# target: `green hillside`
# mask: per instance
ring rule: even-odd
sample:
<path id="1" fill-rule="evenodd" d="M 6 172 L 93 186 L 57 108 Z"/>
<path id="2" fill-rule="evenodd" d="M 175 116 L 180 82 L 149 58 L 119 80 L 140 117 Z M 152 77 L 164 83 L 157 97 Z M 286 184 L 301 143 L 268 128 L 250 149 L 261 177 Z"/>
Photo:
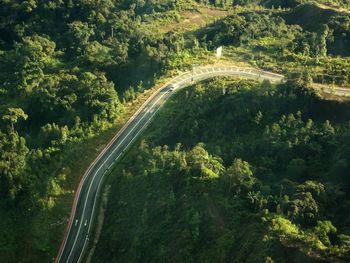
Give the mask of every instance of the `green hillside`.
<path id="1" fill-rule="evenodd" d="M 318 6 L 314 4 L 304 4 L 300 5 L 293 9 L 285 15 L 287 21 L 293 24 L 297 24 L 306 29 L 310 31 L 317 31 L 320 24 L 327 24 L 331 22 L 335 17 L 339 15 L 339 13 L 331 9 L 323 9 Z"/>
<path id="2" fill-rule="evenodd" d="M 255 92 L 258 84 L 250 82 L 226 82 L 232 92 L 242 89 L 242 95 L 219 97 L 222 82 L 206 83 L 181 94 L 167 107 L 147 135 L 143 160 L 130 174 L 155 173 L 144 159 L 154 160 L 153 147 L 169 145 L 167 150 L 185 180 L 179 183 L 179 193 L 174 190 L 157 162 L 153 166 L 164 180 L 155 188 L 157 176 L 148 184 L 139 185 L 140 192 L 159 191 L 156 196 L 166 195 L 158 209 L 174 206 L 165 225 L 144 225 L 127 237 L 125 232 L 125 247 L 120 246 L 120 228 L 114 230 L 111 215 L 121 212 L 126 217 L 143 209 L 145 197 L 125 194 L 144 177 L 120 185 L 122 191 L 108 196 L 109 208 L 105 226 L 96 253 L 106 260 L 138 261 L 143 257 L 153 260 L 168 261 L 161 257 L 180 251 L 174 259 L 198 261 L 213 258 L 242 261 L 254 245 L 254 240 L 267 237 L 272 239 L 257 243 L 257 254 L 251 254 L 249 260 L 268 257 L 283 259 L 282 252 L 301 260 L 327 259 L 347 259 L 348 232 L 346 225 L 348 218 L 340 216 L 347 208 L 347 185 L 344 173 L 348 171 L 348 105 L 342 97 L 336 97 L 337 102 L 312 96 L 311 82 L 348 88 L 350 84 L 350 35 L 349 2 L 344 0 L 313 1 L 301 0 L 96 0 L 25 0 L 0 0 L 0 262 L 51 262 L 57 254 L 70 213 L 75 190 L 84 172 L 112 137 L 154 91 L 175 75 L 201 65 L 219 64 L 252 67 L 283 74 L 289 79 L 305 85 L 300 96 L 284 87 L 284 93 L 265 86 L 268 95 Z M 290 200 L 298 200 L 298 186 L 310 180 L 322 183 L 320 192 L 334 191 L 338 199 L 325 198 L 332 204 L 343 203 L 340 207 L 329 205 L 330 216 L 326 215 L 318 208 L 320 216 L 309 225 L 304 225 L 290 214 L 277 211 L 283 196 L 288 194 Z M 232 201 L 233 188 L 226 194 L 227 183 L 222 176 L 236 158 L 251 172 L 252 188 L 241 192 L 246 194 L 254 190 L 257 196 L 239 195 Z M 219 170 L 194 168 L 186 161 L 194 150 L 216 164 Z M 286 155 L 284 160 L 274 159 L 281 149 L 284 155 L 303 139 L 305 143 L 313 138 L 316 142 L 306 146 L 308 155 Z M 273 139 L 264 135 L 265 128 L 275 131 L 279 144 L 269 152 L 262 151 L 258 138 L 265 138 L 264 145 Z M 135 157 L 135 147 L 125 159 L 124 173 L 116 173 L 111 179 L 113 183 L 127 175 Z M 283 223 L 299 235 L 295 239 L 282 239 L 274 229 Z M 244 117 L 254 113 L 265 122 L 248 133 Z M 290 192 L 278 195 L 276 174 L 290 183 Z M 135 210 L 120 211 L 116 204 L 124 198 L 128 202 L 135 202 Z M 231 104 L 230 99 L 247 102 L 247 113 Z M 289 166 L 301 174 L 303 179 L 292 178 L 286 170 Z M 222 179 L 204 180 L 196 172 L 204 172 Z M 144 219 L 136 218 L 119 227 L 133 227 Z M 218 46 L 223 46 L 223 56 L 218 60 L 213 54 Z M 211 228 L 204 236 L 201 228 L 197 229 L 198 222 Z M 212 89 L 217 105 L 210 104 L 209 85 Z M 320 197 L 312 196 L 319 207 L 327 206 Z M 141 229 L 152 244 L 142 243 Z M 218 115 L 201 115 L 206 107 Z M 293 126 L 295 134 L 284 133 L 289 124 Z M 251 198 L 261 200 L 262 205 L 248 203 Z M 318 231 L 328 231 L 329 243 Z M 245 235 L 239 237 L 238 228 L 246 229 Z M 180 231 L 160 235 L 166 229 Z M 281 131 L 275 130 L 275 123 L 283 126 Z M 190 95 L 196 98 L 181 105 Z M 193 222 L 193 229 L 187 229 L 187 222 Z M 113 246 L 122 247 L 115 255 Z M 276 93 L 286 102 L 280 104 Z M 166 115 L 177 121 L 169 123 Z M 204 214 L 210 214 L 208 221 L 204 221 Z M 197 197 L 196 192 L 210 195 Z M 163 222 L 165 218 L 161 217 L 154 222 Z M 190 211 L 182 217 L 181 210 Z M 240 221 L 250 222 L 244 227 Z M 209 242 L 217 242 L 210 249 Z M 292 124 L 285 123 L 290 116 Z M 182 107 L 187 112 L 178 112 Z M 302 250 L 303 245 L 311 250 Z"/>
<path id="3" fill-rule="evenodd" d="M 275 87 L 267 83 L 259 84 L 249 81 L 214 80 L 196 85 L 178 94 L 167 105 L 144 135 L 127 154 L 109 178 L 110 191 L 103 229 L 92 262 L 346 262 L 350 261 L 349 194 L 349 126 L 350 104 L 324 101 L 298 83 L 289 83 Z"/>

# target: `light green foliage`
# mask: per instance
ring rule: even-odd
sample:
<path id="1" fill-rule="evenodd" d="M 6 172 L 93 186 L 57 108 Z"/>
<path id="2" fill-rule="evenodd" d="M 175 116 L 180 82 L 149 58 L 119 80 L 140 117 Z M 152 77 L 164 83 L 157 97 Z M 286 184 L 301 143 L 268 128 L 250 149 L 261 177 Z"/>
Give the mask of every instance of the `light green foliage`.
<path id="1" fill-rule="evenodd" d="M 13 200 L 26 184 L 26 179 L 22 172 L 26 165 L 26 158 L 29 150 L 26 145 L 25 139 L 19 135 L 16 131 L 12 131 L 7 133 L 3 133 L 0 130 L 0 178 L 1 182 L 0 189 L 0 195 L 2 199 L 7 202 Z"/>
<path id="2" fill-rule="evenodd" d="M 42 141 L 43 145 L 47 146 L 51 144 L 54 145 L 64 145 L 69 137 L 69 130 L 67 126 L 61 127 L 60 128 L 57 124 L 53 123 L 54 124 L 46 124 L 45 126 L 41 127 L 40 135 L 39 136 Z"/>
<path id="3" fill-rule="evenodd" d="M 20 108 L 10 108 L 6 111 L 8 112 L 2 116 L 2 120 L 9 123 L 11 127 L 11 132 L 14 133 L 14 124 L 16 124 L 18 120 L 18 119 L 22 119 L 26 120 L 28 117 L 28 115 Z"/>
<path id="4" fill-rule="evenodd" d="M 54 62 L 52 57 L 56 46 L 55 43 L 44 37 L 35 35 L 32 37 L 26 37 L 23 39 L 23 43 L 19 43 L 15 45 L 15 53 L 13 59 L 19 60 L 12 66 L 17 68 L 13 70 L 18 73 L 16 77 L 17 79 L 13 82 L 14 88 L 16 88 L 27 93 L 31 93 L 33 89 L 37 88 L 42 80 L 44 74 L 44 70 Z M 14 85 L 18 85 L 17 87 Z"/>
<path id="5" fill-rule="evenodd" d="M 194 176 L 198 176 L 211 178 L 215 178 L 219 177 L 219 174 L 223 171 L 222 160 L 212 156 L 204 149 L 204 145 L 198 144 L 200 145 L 195 146 L 190 152 L 187 158 L 187 162 L 191 168 L 191 170 Z"/>
<path id="6" fill-rule="evenodd" d="M 331 245 L 330 238 L 329 240 L 329 235 L 334 234 L 338 231 L 337 230 L 330 221 L 318 221 L 314 231 L 315 231 L 315 233 L 319 239 L 323 244 L 326 247 Z"/>
<path id="7" fill-rule="evenodd" d="M 228 167 L 225 173 L 225 175 L 227 182 L 229 186 L 229 190 L 235 189 L 236 192 L 239 193 L 243 190 L 246 191 L 251 190 L 256 181 L 256 178 L 254 178 L 253 173 L 251 169 L 252 169 L 248 162 L 243 161 L 240 159 L 235 159 L 232 164 L 232 165 Z"/>
<path id="8" fill-rule="evenodd" d="M 295 237 L 299 235 L 300 233 L 300 231 L 296 225 L 291 222 L 291 221 L 280 216 L 277 216 L 273 218 L 272 217 L 271 226 L 272 231 L 276 231 L 282 238 L 287 237 Z"/>
<path id="9" fill-rule="evenodd" d="M 25 179 L 22 173 L 25 167 L 26 163 L 26 157 L 29 151 L 26 145 L 25 139 L 19 135 L 14 126 L 18 121 L 20 119 L 27 119 L 28 115 L 20 108 L 9 108 L 5 114 L 0 118 L 9 125 L 8 131 L 4 133 L 0 129 L 0 183 L 1 181 L 0 190 L 0 195 L 4 200 L 9 201 L 15 199 L 17 193 L 20 192 L 25 183 Z"/>
<path id="10" fill-rule="evenodd" d="M 297 192 L 309 192 L 315 197 L 319 196 L 325 192 L 325 188 L 323 184 L 319 182 L 315 181 L 305 181 L 304 183 L 297 186 L 296 189 Z"/>
<path id="11" fill-rule="evenodd" d="M 108 81 L 103 74 L 95 74 L 88 72 L 84 72 L 79 81 L 79 90 L 81 102 L 84 106 L 82 110 L 82 116 L 88 119 L 95 115 L 102 119 L 109 120 L 114 120 L 118 117 L 122 110 L 117 94 L 114 88 L 114 84 Z"/>
<path id="12" fill-rule="evenodd" d="M 89 62 L 98 66 L 107 66 L 115 63 L 113 59 L 112 49 L 106 46 L 101 45 L 101 44 L 96 41 L 94 41 L 87 46 L 86 51 L 86 57 Z"/>

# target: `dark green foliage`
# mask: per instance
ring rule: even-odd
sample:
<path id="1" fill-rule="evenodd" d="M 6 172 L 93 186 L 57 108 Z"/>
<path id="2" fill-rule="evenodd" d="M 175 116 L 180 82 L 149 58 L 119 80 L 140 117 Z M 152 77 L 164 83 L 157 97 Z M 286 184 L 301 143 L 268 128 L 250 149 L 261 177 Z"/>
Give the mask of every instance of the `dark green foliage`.
<path id="1" fill-rule="evenodd" d="M 338 55 L 349 55 L 350 53 L 349 45 L 350 41 L 349 35 L 345 32 L 348 32 L 350 20 L 349 19 L 349 14 L 345 13 L 340 13 L 334 10 L 330 9 L 324 9 L 314 4 L 304 4 L 306 5 L 301 5 L 289 12 L 283 15 L 286 21 L 290 24 L 296 24 L 300 25 L 303 29 L 308 31 L 317 33 L 319 36 L 322 42 L 320 46 L 324 46 L 324 49 L 328 49 L 331 54 Z M 327 24 L 330 27 L 326 30 L 324 29 Z M 323 41 L 327 40 L 327 44 Z"/>
<path id="2" fill-rule="evenodd" d="M 154 77 L 164 69 L 168 62 L 166 58 L 176 48 L 183 48 L 172 34 L 167 35 L 149 30 L 147 26 L 157 18 L 156 12 L 181 9 L 177 1 L 84 1 L 45 1 L 39 0 L 15 1 L 0 1 L 0 215 L 9 216 L 3 222 L 13 222 L 12 228 L 5 224 L 0 227 L 0 234 L 5 240 L 10 231 L 15 235 L 23 236 L 24 242 L 16 242 L 12 238 L 5 247 L 1 238 L 0 257 L 3 262 L 50 260 L 57 251 L 58 238 L 63 233 L 56 233 L 43 239 L 35 227 L 41 219 L 43 224 L 47 224 L 48 211 L 54 210 L 56 199 L 69 195 L 75 187 L 72 182 L 77 179 L 66 178 L 66 174 L 70 174 L 67 163 L 75 161 L 75 166 L 79 166 L 79 159 L 71 160 L 71 155 L 78 155 L 73 151 L 78 145 L 116 123 L 122 115 L 124 108 L 122 101 L 134 100 L 140 92 L 154 84 Z M 58 215 L 60 222 L 54 225 L 47 226 L 48 232 L 58 231 L 65 222 L 66 210 Z M 16 226 L 17 218 L 23 217 L 22 226 Z M 29 251 L 30 257 L 23 255 L 17 251 Z M 4 213 L 8 209 L 14 213 Z"/>
<path id="3" fill-rule="evenodd" d="M 251 217 L 251 212 L 235 215 L 236 207 L 253 209 L 257 214 L 263 211 L 283 211 L 283 216 L 305 227 L 317 228 L 314 234 L 327 246 L 347 243 L 348 237 L 339 222 L 348 222 L 349 218 L 338 212 L 349 210 L 345 201 L 339 208 L 335 205 L 345 198 L 350 188 L 349 170 L 350 165 L 349 138 L 342 124 L 348 118 L 348 108 L 344 105 L 320 101 L 303 83 L 319 82 L 347 84 L 350 78 L 350 65 L 344 57 L 332 58 L 331 55 L 349 55 L 349 17 L 342 12 L 325 10 L 315 5 L 296 5 L 310 1 L 288 0 L 197 0 L 202 4 L 225 8 L 238 5 L 250 7 L 238 7 L 231 16 L 208 25 L 196 32 L 176 33 L 163 28 L 162 21 L 177 23 L 184 7 L 190 7 L 194 17 L 200 8 L 190 1 L 95 0 L 61 1 L 27 0 L 0 0 L 0 213 L 3 223 L 0 228 L 0 259 L 5 262 L 51 260 L 59 241 L 48 242 L 62 233 L 56 233 L 43 238 L 38 225 L 45 225 L 45 231 L 53 234 L 65 221 L 66 211 L 58 212 L 58 224 L 48 225 L 45 211 L 53 211 L 57 197 L 70 194 L 72 178 L 66 178 L 68 164 L 79 167 L 79 158 L 72 160 L 71 155 L 80 156 L 74 149 L 116 122 L 122 115 L 124 102 L 131 101 L 146 89 L 154 85 L 157 76 L 170 69 L 185 69 L 197 55 L 208 56 L 208 51 L 222 44 L 232 48 L 252 47 L 252 52 L 243 51 L 245 59 L 262 68 L 267 68 L 266 57 L 287 74 L 300 82 L 287 83 L 276 90 L 266 81 L 258 92 L 254 82 L 239 82 L 226 89 L 226 97 L 216 90 L 201 89 L 182 94 L 181 100 L 190 102 L 169 113 L 172 121 L 162 120 L 170 128 L 149 137 L 155 141 L 150 147 L 145 144 L 134 164 L 135 173 L 154 176 L 152 180 L 157 181 L 157 173 L 166 173 L 173 188 L 163 193 L 168 197 L 159 204 L 174 203 L 168 210 L 167 229 L 174 223 L 185 238 L 179 241 L 179 261 L 187 261 L 203 245 L 209 252 L 196 255 L 193 260 L 210 261 L 217 256 L 219 260 L 235 258 L 239 262 L 246 260 L 247 253 L 256 247 L 252 239 L 261 239 L 268 228 Z M 235 218 L 240 222 L 246 220 L 252 223 L 245 228 L 251 232 L 241 245 L 243 235 L 231 227 L 231 221 L 222 228 L 223 218 Z M 142 233 L 136 233 L 132 245 L 135 258 L 139 259 L 149 252 Z M 270 260 L 264 246 L 249 261 Z M 170 210 L 175 207 L 186 212 L 177 225 Z M 142 220 L 146 225 L 153 210 L 142 205 Z M 165 246 L 160 247 L 161 261 L 173 251 Z M 250 8 L 259 4 L 268 7 L 294 8 L 290 10 Z M 203 212 L 201 205 L 211 199 L 215 200 L 207 212 Z M 323 216 L 327 209 L 335 215 L 330 224 Z M 229 196 L 235 196 L 241 201 L 226 204 L 224 200 Z M 340 0 L 327 1 L 337 6 L 347 7 L 347 3 Z M 208 198 L 198 194 L 219 191 L 218 196 Z M 210 221 L 217 223 L 215 229 L 203 231 Z M 276 219 L 276 226 L 290 226 L 288 222 Z M 310 180 L 320 181 L 324 187 L 321 194 L 317 194 L 322 187 Z M 156 148 L 158 144 L 170 144 L 170 148 Z M 293 68 L 287 71 L 283 65 L 291 62 Z M 265 177 L 271 179 L 275 184 L 266 185 Z M 303 70 L 294 71 L 294 65 L 300 66 Z M 314 67 L 320 68 L 318 74 L 313 71 Z M 152 189 L 153 185 L 149 184 L 145 191 Z M 156 203 L 156 197 L 152 197 L 150 202 Z M 192 200 L 198 197 L 201 201 L 197 203 Z M 243 248 L 236 251 L 231 246 Z M 144 165 L 150 159 L 150 167 Z M 208 220 L 206 214 L 214 215 Z M 267 243 L 274 247 L 280 245 Z"/>
<path id="4" fill-rule="evenodd" d="M 46 226 L 49 232 L 54 234 L 43 239 L 37 226 L 41 224 L 47 224 L 48 217 L 56 212 L 56 201 L 65 199 L 74 190 L 76 178 L 67 178 L 71 173 L 71 167 L 83 165 L 78 157 L 72 160 L 72 156 L 80 156 L 74 150 L 88 140 L 115 124 L 122 116 L 124 109 L 122 102 L 133 100 L 140 93 L 154 84 L 156 76 L 168 67 L 170 54 L 181 51 L 184 47 L 184 39 L 171 33 L 164 34 L 157 30 L 149 29 L 152 23 L 156 23 L 163 13 L 169 11 L 174 18 L 183 6 L 177 1 L 140 1 L 130 0 L 116 1 L 112 0 L 102 1 L 45 1 L 39 0 L 15 1 L 0 1 L 0 179 L 0 215 L 9 216 L 3 222 L 13 222 L 12 228 L 5 224 L 0 227 L 0 234 L 5 240 L 10 231 L 23 237 L 24 242 L 16 242 L 12 238 L 5 247 L 0 239 L 0 257 L 3 262 L 36 261 L 48 261 L 55 255 L 62 233 L 54 233 L 62 230 L 67 211 L 58 211 L 58 219 L 48 219 L 52 222 Z M 17 218 L 23 217 L 22 226 L 16 226 Z M 30 256 L 16 252 L 29 251 Z M 216 165 L 215 160 L 207 165 Z M 4 213 L 8 209 L 14 213 Z M 69 207 L 69 203 L 62 206 Z"/>
<path id="5" fill-rule="evenodd" d="M 346 262 L 350 257 L 350 248 L 343 237 L 350 234 L 345 218 L 348 218 L 350 197 L 346 190 L 349 186 L 347 180 L 334 178 L 343 174 L 347 161 L 343 161 L 333 168 L 333 159 L 343 155 L 349 145 L 349 141 L 340 149 L 347 135 L 350 109 L 349 103 L 328 104 L 320 99 L 303 84 L 291 82 L 276 87 L 267 83 L 259 84 L 252 81 L 223 81 L 218 79 L 195 86 L 176 95 L 147 131 L 146 139 L 150 145 L 143 140 L 127 154 L 111 179 L 112 187 L 104 227 L 94 258 L 97 262 L 268 262 L 321 262 L 335 259 Z M 331 109 L 335 112 L 347 112 L 346 117 L 335 120 L 326 113 Z M 166 144 L 171 146 L 157 146 Z"/>

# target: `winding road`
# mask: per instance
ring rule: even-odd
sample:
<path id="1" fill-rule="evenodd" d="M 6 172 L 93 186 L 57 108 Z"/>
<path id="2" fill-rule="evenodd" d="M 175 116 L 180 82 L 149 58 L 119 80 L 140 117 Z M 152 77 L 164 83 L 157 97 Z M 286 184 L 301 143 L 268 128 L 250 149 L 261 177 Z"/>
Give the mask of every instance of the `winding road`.
<path id="1" fill-rule="evenodd" d="M 199 67 L 191 71 L 182 74 L 174 78 L 159 89 L 149 98 L 114 137 L 86 171 L 77 189 L 74 200 L 70 217 L 64 238 L 57 256 L 54 262 L 59 263 L 79 262 L 82 260 L 91 232 L 98 194 L 104 177 L 110 170 L 112 166 L 149 123 L 157 112 L 168 99 L 177 91 L 198 81 L 211 78 L 218 76 L 233 76 L 243 78 L 255 79 L 261 81 L 268 80 L 272 83 L 279 83 L 284 81 L 284 76 L 278 74 L 250 68 L 215 66 L 209 67 Z M 335 91 L 343 95 L 350 96 L 350 90 L 345 90 L 341 89 Z"/>

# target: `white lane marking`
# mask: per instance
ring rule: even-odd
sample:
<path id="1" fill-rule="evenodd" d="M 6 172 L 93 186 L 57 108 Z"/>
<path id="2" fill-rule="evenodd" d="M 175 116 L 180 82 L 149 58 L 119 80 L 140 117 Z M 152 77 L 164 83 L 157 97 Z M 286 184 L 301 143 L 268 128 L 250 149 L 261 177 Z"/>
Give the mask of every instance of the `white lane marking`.
<path id="1" fill-rule="evenodd" d="M 94 214 L 95 206 L 97 198 L 97 194 L 99 190 L 102 180 L 103 182 L 102 178 L 104 177 L 108 170 L 105 170 L 98 185 L 97 191 L 94 199 L 94 203 L 92 212 L 90 218 L 90 222 L 89 227 L 88 229 L 86 238 L 84 242 L 83 247 L 79 255 L 79 257 L 77 261 L 77 263 L 80 262 L 82 256 L 85 249 L 85 247 L 89 238 L 88 238 L 90 231 L 92 223 L 91 217 L 92 218 Z"/>
<path id="2" fill-rule="evenodd" d="M 86 180 L 86 179 L 93 168 L 94 165 L 99 161 L 101 157 L 106 151 L 109 145 L 109 143 L 101 152 L 98 156 L 92 163 L 85 172 L 83 177 L 81 181 L 78 186 L 77 192 L 75 193 L 75 197 L 73 203 L 72 212 L 72 214 L 74 210 L 74 214 L 73 219 L 75 216 L 76 209 L 77 207 L 77 203 L 80 195 L 81 189 Z M 63 243 L 63 246 L 60 247 L 59 254 L 56 261 L 54 262 L 59 262 L 61 258 L 68 239 L 69 235 L 71 232 L 72 225 L 71 220 L 68 224 L 68 230 Z M 125 129 L 124 127 L 119 131 L 123 131 Z"/>
<path id="3" fill-rule="evenodd" d="M 250 76 L 250 75 L 261 76 L 266 79 L 275 80 L 280 80 L 280 78 L 284 79 L 284 76 L 282 75 L 277 74 L 268 72 L 260 71 L 257 72 L 259 73 L 253 72 L 250 70 L 246 73 L 251 73 L 249 74 L 244 74 Z M 232 67 L 230 69 L 232 73 L 238 73 L 242 72 L 240 68 Z M 181 80 L 178 84 L 185 82 L 185 81 L 190 79 L 191 78 L 184 79 L 182 78 L 178 78 Z M 221 73 L 226 70 L 226 68 L 224 69 L 218 69 L 217 72 Z M 200 73 L 195 76 L 201 76 L 207 74 L 202 72 L 201 70 Z M 210 70 L 210 68 L 205 72 L 215 72 L 215 70 Z M 170 81 L 172 82 L 179 77 L 179 76 Z M 186 74 L 186 73 L 181 76 L 183 77 L 189 74 Z M 103 164 L 110 158 L 110 154 L 107 159 Z M 269 77 L 265 75 L 270 75 L 270 77 Z M 243 72 L 245 72 L 244 70 L 243 68 Z M 153 103 L 152 107 L 154 105 Z M 148 122 L 149 121 L 145 122 L 148 123 Z M 117 148 L 119 146 L 118 144 Z M 199 79 L 198 77 L 197 80 Z"/>
<path id="4" fill-rule="evenodd" d="M 274 76 L 274 77 L 267 75 L 264 74 L 264 72 L 252 72 L 252 70 L 249 71 L 251 72 L 240 72 L 238 68 L 237 67 L 236 71 L 231 71 L 230 73 L 234 75 L 239 75 L 243 73 L 244 76 L 251 77 L 260 77 L 264 79 L 267 79 L 273 81 L 279 81 L 279 82 L 283 80 L 284 79 L 283 75 L 281 78 L 279 75 Z M 216 72 L 220 74 L 217 75 L 225 74 L 226 73 L 222 71 L 220 72 Z M 211 74 L 213 74 L 212 72 Z"/>
<path id="5" fill-rule="evenodd" d="M 146 110 L 144 114 L 144 115 L 129 132 L 122 141 L 122 142 L 118 144 L 114 150 L 100 166 L 95 173 L 91 181 L 89 188 L 88 187 L 87 197 L 85 201 L 83 210 L 82 214 L 82 218 L 84 215 L 86 206 L 89 194 L 92 186 L 97 174 L 99 171 L 104 165 L 109 158 L 120 145 L 128 136 L 134 129 L 139 123 L 147 113 L 149 111 L 149 107 L 145 107 L 144 110 Z M 80 233 L 80 231 L 82 224 L 80 224 L 79 227 L 78 231 L 76 235 L 75 242 L 74 240 L 73 246 L 68 257 L 67 261 L 69 261 L 70 258 L 73 251 L 78 237 Z M 85 227 L 86 225 L 86 221 L 84 225 Z M 163 96 L 162 94 L 161 98 Z"/>
<path id="6" fill-rule="evenodd" d="M 231 71 L 230 74 L 231 72 L 230 76 L 233 72 L 234 75 L 238 75 L 242 73 L 243 73 L 244 76 L 251 77 L 259 77 L 259 76 L 265 79 L 274 80 L 282 81 L 280 79 L 276 79 L 270 76 L 265 76 L 262 71 L 262 75 L 259 71 L 259 73 L 251 72 L 249 73 L 245 72 L 241 72 L 237 70 L 238 71 Z M 223 71 L 218 71 L 214 72 L 210 72 L 209 74 L 207 73 L 198 74 L 196 80 L 199 80 L 199 77 L 205 76 L 209 75 L 208 78 L 217 76 L 226 73 Z M 185 80 L 180 82 L 181 83 L 185 82 Z M 189 80 L 188 78 L 187 80 Z"/>
<path id="7" fill-rule="evenodd" d="M 336 88 L 337 91 L 343 91 L 345 93 L 350 93 L 350 88 Z"/>
<path id="8" fill-rule="evenodd" d="M 56 257 L 55 262 L 60 262 L 61 258 L 70 234 L 72 226 L 72 222 L 75 216 L 78 200 L 80 196 L 81 189 L 85 182 L 88 175 L 94 167 L 97 162 L 102 158 L 105 153 L 110 147 L 120 136 L 133 120 L 139 115 L 141 111 L 145 109 L 147 105 L 161 90 L 163 88 L 169 85 L 172 81 L 169 81 L 147 99 L 144 103 L 123 126 L 106 146 L 95 159 L 90 165 L 87 170 L 86 170 L 82 179 L 79 183 L 77 191 L 76 191 L 71 212 L 71 216 L 72 220 L 69 220 L 68 229 L 66 233 L 64 238 L 63 245 L 61 244 L 57 258 Z M 182 73 L 173 79 L 173 80 L 179 77 L 186 75 L 188 73 Z"/>
<path id="9" fill-rule="evenodd" d="M 114 149 L 108 156 L 106 159 L 100 166 L 94 174 L 87 192 L 86 196 L 88 197 L 89 194 L 94 181 L 97 174 L 107 161 L 109 160 L 110 156 L 114 154 L 114 153 L 130 134 L 137 126 L 143 119 L 146 115 L 149 110 L 149 108 L 145 113 L 133 127 L 124 138 Z M 82 223 L 83 222 L 81 222 L 78 229 L 73 245 L 68 256 L 67 261 L 69 261 L 75 246 L 81 229 Z M 89 198 L 86 198 L 83 209 L 82 216 L 83 217 L 85 212 L 88 199 Z M 151 109 L 163 96 L 167 93 L 164 93 L 157 99 L 155 103 L 153 103 Z"/>
<path id="10" fill-rule="evenodd" d="M 115 161 L 108 167 L 109 169 L 111 165 L 113 165 L 114 162 L 117 161 L 124 152 L 124 150 L 128 148 L 130 145 L 138 136 L 149 123 L 153 118 L 158 111 L 164 104 L 167 100 L 167 99 L 171 97 L 171 94 L 170 96 L 166 98 L 163 102 L 156 110 L 151 116 L 130 141 L 124 148 L 122 152 L 115 158 Z M 108 170 L 108 169 L 103 173 L 103 174 L 101 177 L 98 185 L 96 194 L 94 200 L 93 209 L 90 218 L 90 222 L 88 230 L 87 237 L 89 235 L 92 223 L 92 221 L 91 219 L 94 214 L 95 207 L 97 199 L 97 193 L 98 193 L 102 182 L 104 177 Z M 87 243 L 88 237 L 87 240 L 84 241 L 83 249 L 82 249 L 77 262 L 80 262 L 83 252 Z"/>
<path id="11" fill-rule="evenodd" d="M 182 83 L 190 79 L 188 78 L 186 79 L 182 78 L 189 74 L 185 73 L 185 74 L 179 76 L 172 80 L 174 80 L 178 78 L 182 80 L 178 83 Z M 108 161 L 112 153 L 113 155 L 114 151 L 113 151 L 102 164 L 102 166 Z M 145 115 L 144 115 L 128 134 L 126 137 L 130 134 L 130 133 L 137 125 L 143 118 Z M 215 72 L 215 69 L 213 68 L 208 68 L 208 72 Z M 215 68 L 217 69 L 216 72 L 219 72 L 223 70 L 220 68 Z M 205 75 L 205 73 L 200 73 L 196 76 L 201 75 Z M 103 152 L 107 151 L 109 149 L 105 148 Z M 83 183 L 84 183 L 87 176 L 85 177 L 84 178 Z M 89 186 L 88 195 L 89 193 L 91 188 Z M 120 145 L 120 144 L 114 149 L 116 150 Z M 76 242 L 75 240 L 73 247 L 74 248 Z M 95 177 L 95 175 L 92 180 L 93 183 Z M 101 166 L 100 167 L 96 173 L 95 174 L 100 170 Z M 66 242 L 68 238 L 65 241 L 64 248 L 66 243 Z M 85 209 L 85 204 L 84 206 L 84 208 L 83 213 Z M 79 229 L 80 229 L 81 225 L 80 223 Z M 60 261 L 60 258 L 62 254 L 61 254 L 59 258 Z M 78 230 L 78 234 L 80 231 L 80 230 Z M 234 68 L 231 69 L 234 71 Z M 145 114 L 148 112 L 146 110 L 146 112 Z M 92 168 L 93 167 L 91 167 L 90 172 Z M 154 105 L 153 103 L 152 108 Z M 100 158 L 96 161 L 97 162 Z M 160 99 L 162 96 L 159 98 Z M 69 229 L 69 231 L 68 234 L 70 231 Z M 239 69 L 238 70 L 239 72 Z M 113 142 L 114 144 L 114 141 Z M 85 203 L 86 205 L 86 202 Z"/>

